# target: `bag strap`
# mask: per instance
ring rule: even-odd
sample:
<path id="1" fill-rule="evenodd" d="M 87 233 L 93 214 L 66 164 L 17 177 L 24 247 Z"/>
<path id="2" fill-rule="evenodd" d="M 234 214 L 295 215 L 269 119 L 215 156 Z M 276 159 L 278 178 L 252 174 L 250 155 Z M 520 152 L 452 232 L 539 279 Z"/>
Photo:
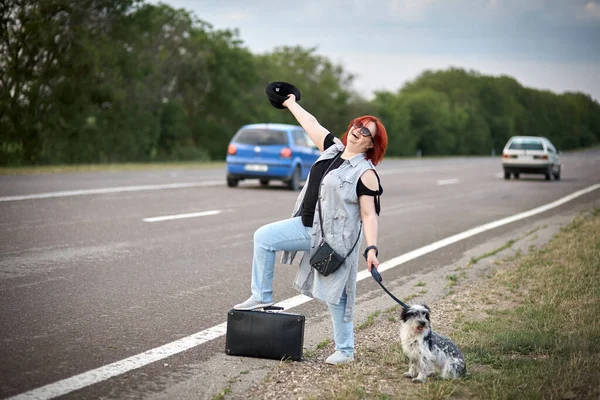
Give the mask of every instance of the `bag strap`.
<path id="1" fill-rule="evenodd" d="M 409 307 L 403 302 L 394 296 L 382 283 L 382 278 L 378 271 L 375 267 L 371 267 L 371 274 L 373 278 L 382 288 L 386 293 L 394 299 L 397 303 L 401 305 L 403 309 L 408 309 Z"/>
<path id="2" fill-rule="evenodd" d="M 324 173 L 319 184 L 317 196 L 319 208 L 319 212 L 320 228 L 322 234 L 321 239 L 323 241 L 325 237 L 324 229 L 323 228 L 322 209 L 320 199 L 320 190 L 322 182 L 325 176 L 329 171 L 337 159 L 341 156 L 342 152 L 338 152 L 337 156 L 333 160 L 328 167 Z M 350 255 L 356 246 L 360 237 L 361 232 L 362 228 L 362 220 L 361 224 L 357 238 L 352 248 L 344 258 L 344 260 Z"/>

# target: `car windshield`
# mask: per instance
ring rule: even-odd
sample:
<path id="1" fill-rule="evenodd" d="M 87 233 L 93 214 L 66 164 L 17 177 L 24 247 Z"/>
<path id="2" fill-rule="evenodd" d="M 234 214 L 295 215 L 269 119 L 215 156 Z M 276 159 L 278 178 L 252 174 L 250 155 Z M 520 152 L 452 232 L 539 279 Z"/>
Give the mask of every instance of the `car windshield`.
<path id="1" fill-rule="evenodd" d="M 242 144 L 261 145 L 287 145 L 287 136 L 285 132 L 281 131 L 272 130 L 264 129 L 246 129 L 239 132 L 235 140 L 237 142 Z"/>
<path id="2" fill-rule="evenodd" d="M 509 149 L 514 150 L 543 150 L 543 146 L 541 142 L 540 141 L 532 140 L 514 140 L 509 147 Z"/>

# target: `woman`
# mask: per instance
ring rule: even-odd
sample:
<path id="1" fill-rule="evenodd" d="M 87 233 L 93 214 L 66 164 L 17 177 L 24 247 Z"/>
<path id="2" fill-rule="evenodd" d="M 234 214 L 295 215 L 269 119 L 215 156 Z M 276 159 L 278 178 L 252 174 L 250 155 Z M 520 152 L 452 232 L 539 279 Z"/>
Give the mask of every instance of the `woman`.
<path id="1" fill-rule="evenodd" d="M 247 310 L 265 307 L 273 304 L 272 286 L 276 251 L 283 251 L 282 263 L 291 264 L 297 251 L 305 251 L 293 286 L 303 294 L 327 302 L 332 317 L 334 332 L 335 352 L 325 360 L 329 365 L 354 361 L 354 340 L 353 317 L 359 256 L 359 247 L 355 245 L 363 234 L 366 242 L 364 254 L 368 270 L 378 267 L 377 248 L 379 197 L 383 191 L 374 168 L 381 160 L 387 147 L 387 136 L 385 128 L 375 116 L 363 116 L 353 120 L 341 140 L 335 137 L 295 101 L 293 94 L 282 104 L 288 108 L 322 153 L 311 169 L 308 179 L 298 198 L 291 218 L 266 225 L 258 229 L 254 236 L 254 252 L 252 272 L 252 296 L 243 303 L 236 305 L 234 309 Z M 348 255 L 341 267 L 331 275 L 323 276 L 310 266 L 309 260 L 321 240 L 321 219 L 326 241 L 341 255 Z"/>

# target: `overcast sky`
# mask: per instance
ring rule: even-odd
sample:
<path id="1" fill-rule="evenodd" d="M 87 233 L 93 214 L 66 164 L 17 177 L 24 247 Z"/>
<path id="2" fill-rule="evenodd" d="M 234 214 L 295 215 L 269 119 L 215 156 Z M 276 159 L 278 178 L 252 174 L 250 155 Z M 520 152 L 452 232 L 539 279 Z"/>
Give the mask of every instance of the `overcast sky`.
<path id="1" fill-rule="evenodd" d="M 374 90 L 396 91 L 407 81 L 412 80 L 425 69 L 444 69 L 453 66 L 476 70 L 484 74 L 513 76 L 523 85 L 561 93 L 565 91 L 583 91 L 600 102 L 600 0 L 318 0 L 314 1 L 258 0 L 163 0 L 167 5 L 191 11 L 199 18 L 212 24 L 215 29 L 238 29 L 241 39 L 253 53 L 268 52 L 281 45 L 317 47 L 317 52 L 356 75 L 355 88 L 370 99 Z"/>

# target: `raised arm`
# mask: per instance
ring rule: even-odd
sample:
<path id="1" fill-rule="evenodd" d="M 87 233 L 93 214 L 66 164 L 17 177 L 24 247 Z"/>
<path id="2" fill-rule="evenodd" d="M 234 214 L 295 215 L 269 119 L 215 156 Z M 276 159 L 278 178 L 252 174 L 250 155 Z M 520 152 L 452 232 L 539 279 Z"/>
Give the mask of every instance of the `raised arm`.
<path id="1" fill-rule="evenodd" d="M 320 125 L 316 118 L 305 110 L 297 103 L 294 95 L 290 94 L 287 100 L 282 104 L 289 109 L 296 119 L 306 132 L 317 147 L 323 152 L 324 140 L 329 132 L 327 129 Z"/>

